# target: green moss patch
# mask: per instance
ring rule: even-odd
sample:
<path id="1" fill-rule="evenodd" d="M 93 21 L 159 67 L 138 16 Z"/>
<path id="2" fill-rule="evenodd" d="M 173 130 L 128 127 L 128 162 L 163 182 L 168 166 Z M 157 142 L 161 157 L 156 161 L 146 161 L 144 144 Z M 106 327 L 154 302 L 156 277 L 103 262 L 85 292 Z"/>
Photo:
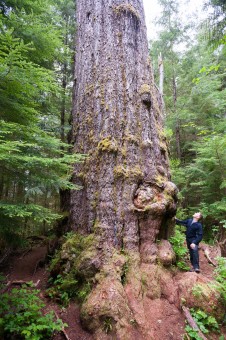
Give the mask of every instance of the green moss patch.
<path id="1" fill-rule="evenodd" d="M 50 287 L 47 291 L 48 296 L 63 305 L 67 305 L 71 298 L 76 298 L 79 302 L 83 302 L 91 291 L 92 285 L 92 278 L 98 270 L 93 261 L 97 255 L 97 251 L 94 245 L 94 236 L 93 234 L 86 236 L 78 234 L 70 233 L 67 237 L 60 250 L 56 254 L 52 260 L 50 266 L 50 270 L 51 276 L 49 281 Z"/>

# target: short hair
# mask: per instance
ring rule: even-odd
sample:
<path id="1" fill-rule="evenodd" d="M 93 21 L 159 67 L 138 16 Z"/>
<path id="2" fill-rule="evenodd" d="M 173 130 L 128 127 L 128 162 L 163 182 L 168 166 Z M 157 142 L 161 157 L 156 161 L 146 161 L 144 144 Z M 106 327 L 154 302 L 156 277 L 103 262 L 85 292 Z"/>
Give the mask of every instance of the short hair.
<path id="1" fill-rule="evenodd" d="M 201 212 L 199 211 L 200 216 L 199 220 L 202 221 L 203 220 L 203 216 Z"/>

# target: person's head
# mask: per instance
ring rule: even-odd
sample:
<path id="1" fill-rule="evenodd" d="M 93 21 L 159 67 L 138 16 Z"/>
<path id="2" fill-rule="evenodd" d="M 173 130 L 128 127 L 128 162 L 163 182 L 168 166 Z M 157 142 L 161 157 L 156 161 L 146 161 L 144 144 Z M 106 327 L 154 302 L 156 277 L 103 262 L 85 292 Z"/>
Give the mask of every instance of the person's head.
<path id="1" fill-rule="evenodd" d="M 196 212 L 195 214 L 194 212 L 193 218 L 197 220 L 198 221 L 202 220 L 202 216 L 203 217 L 201 213 L 202 212 Z"/>

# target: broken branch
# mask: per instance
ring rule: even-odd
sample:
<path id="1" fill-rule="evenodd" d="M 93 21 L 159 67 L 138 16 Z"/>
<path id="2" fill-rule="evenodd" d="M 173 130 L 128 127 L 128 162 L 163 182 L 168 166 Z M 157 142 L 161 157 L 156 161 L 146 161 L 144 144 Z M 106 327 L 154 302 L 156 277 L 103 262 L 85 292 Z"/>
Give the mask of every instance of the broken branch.
<path id="1" fill-rule="evenodd" d="M 184 306 L 182 306 L 182 309 L 184 313 L 186 319 L 191 327 L 198 332 L 199 337 L 204 340 L 208 340 L 203 333 L 202 333 L 197 324 L 193 318 L 188 308 Z"/>
<path id="2" fill-rule="evenodd" d="M 206 257 L 209 262 L 210 263 L 214 266 L 216 267 L 217 265 L 210 257 L 210 252 L 208 248 L 205 248 L 204 251 L 204 253 Z"/>
<path id="3" fill-rule="evenodd" d="M 67 340 L 71 340 L 69 336 L 67 334 L 64 327 L 63 326 L 61 330 Z M 58 320 L 60 319 L 57 313 L 55 312 L 57 311 L 54 311 L 55 315 Z"/>

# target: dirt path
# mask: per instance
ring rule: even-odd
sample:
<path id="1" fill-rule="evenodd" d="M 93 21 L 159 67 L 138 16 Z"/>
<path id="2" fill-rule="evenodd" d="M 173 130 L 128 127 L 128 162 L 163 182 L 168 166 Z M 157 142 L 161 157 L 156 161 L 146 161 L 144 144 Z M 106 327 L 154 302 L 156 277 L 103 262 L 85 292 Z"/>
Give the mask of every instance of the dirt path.
<path id="1" fill-rule="evenodd" d="M 77 303 L 71 302 L 67 308 L 60 308 L 60 306 L 45 298 L 45 291 L 47 284 L 49 274 L 45 267 L 39 264 L 43 264 L 47 253 L 47 247 L 44 245 L 36 245 L 29 251 L 27 253 L 14 255 L 10 260 L 10 267 L 6 268 L 5 271 L 8 281 L 15 281 L 19 280 L 36 282 L 40 280 L 37 288 L 41 290 L 40 296 L 43 298 L 46 304 L 46 312 L 53 310 L 68 326 L 66 330 L 68 337 L 72 340 L 89 340 L 94 339 L 92 335 L 82 329 L 79 316 L 80 312 Z M 148 305 L 145 307 L 146 315 L 152 326 L 152 332 L 156 340 L 180 340 L 183 338 L 185 322 L 183 315 L 174 305 L 164 298 L 152 300 L 148 299 L 145 303 Z M 194 273 L 194 275 L 203 275 L 209 279 L 213 279 L 214 266 L 210 264 L 204 254 L 205 246 L 201 245 L 200 254 L 200 263 L 201 273 L 199 274 Z M 53 338 L 55 340 L 65 340 L 65 336 L 61 333 L 57 333 Z M 215 257 L 216 253 L 214 247 L 211 250 L 211 256 Z M 180 271 L 178 278 L 183 277 L 184 273 Z"/>
<path id="2" fill-rule="evenodd" d="M 153 337 L 157 340 L 157 339 L 162 340 L 182 340 L 183 338 L 185 323 L 185 321 L 179 310 L 172 304 L 170 304 L 168 300 L 163 298 L 157 299 L 152 300 L 148 299 L 145 301 L 145 305 L 146 317 L 152 326 Z"/>
<path id="3" fill-rule="evenodd" d="M 10 267 L 8 273 L 8 281 L 13 281 L 22 280 L 27 282 L 30 281 L 37 282 L 37 280 L 40 280 L 40 283 L 38 287 L 40 289 L 45 287 L 47 280 L 48 273 L 45 271 L 44 267 L 40 267 L 40 262 L 44 262 L 47 252 L 47 247 L 39 245 L 24 253 L 18 255 L 14 255 L 10 260 Z"/>

